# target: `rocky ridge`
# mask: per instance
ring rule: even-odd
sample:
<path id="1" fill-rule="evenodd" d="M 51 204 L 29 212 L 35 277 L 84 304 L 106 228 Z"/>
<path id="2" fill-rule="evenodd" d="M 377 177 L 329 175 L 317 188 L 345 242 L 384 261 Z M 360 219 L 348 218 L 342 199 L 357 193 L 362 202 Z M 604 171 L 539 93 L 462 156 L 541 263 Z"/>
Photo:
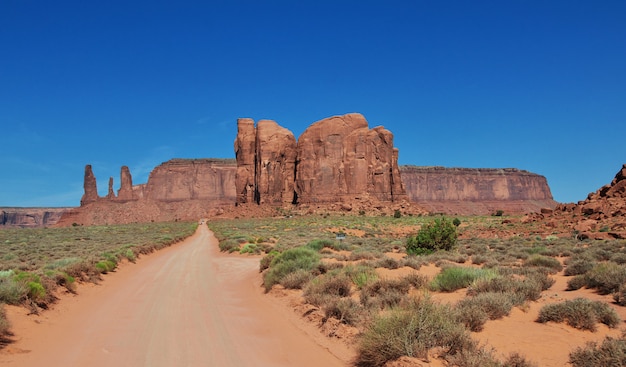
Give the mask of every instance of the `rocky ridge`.
<path id="1" fill-rule="evenodd" d="M 564 228 L 569 229 L 571 235 L 581 239 L 626 239 L 626 163 L 615 176 L 611 183 L 602 187 L 595 192 L 589 194 L 586 199 L 577 203 L 558 204 L 554 210 L 544 210 L 539 213 L 531 213 L 525 218 L 525 222 L 541 222 L 548 228 Z"/>
<path id="2" fill-rule="evenodd" d="M 53 226 L 58 222 L 65 211 L 70 210 L 70 208 L 8 208 L 0 208 L 0 227 L 11 228 L 9 227 L 22 228 L 30 228 L 49 227 Z"/>

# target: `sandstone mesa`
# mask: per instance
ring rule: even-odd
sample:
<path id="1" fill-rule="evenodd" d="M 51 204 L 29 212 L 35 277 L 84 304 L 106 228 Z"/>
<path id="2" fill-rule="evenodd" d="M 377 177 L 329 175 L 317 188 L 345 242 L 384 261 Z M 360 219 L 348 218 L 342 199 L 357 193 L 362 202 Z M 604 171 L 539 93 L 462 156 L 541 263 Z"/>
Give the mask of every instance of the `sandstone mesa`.
<path id="1" fill-rule="evenodd" d="M 109 178 L 107 196 L 98 196 L 97 181 L 90 165 L 86 165 L 84 175 L 84 192 L 80 207 L 65 210 L 57 225 L 130 223 L 135 222 L 188 220 L 219 215 L 233 217 L 277 215 L 277 207 L 297 213 L 340 212 L 365 213 L 372 215 L 391 214 L 397 210 L 407 214 L 440 213 L 464 215 L 487 215 L 499 210 L 512 214 L 539 212 L 543 208 L 553 209 L 558 205 L 553 199 L 546 178 L 540 175 L 512 168 L 493 169 L 446 168 L 435 166 L 398 166 L 399 149 L 393 146 L 393 133 L 381 126 L 370 128 L 365 117 L 357 113 L 328 117 L 313 123 L 296 139 L 292 132 L 271 120 L 238 119 L 234 145 L 235 159 L 172 159 L 154 168 L 145 184 L 134 184 L 128 166 L 121 167 L 119 191 L 114 192 L 114 178 Z"/>

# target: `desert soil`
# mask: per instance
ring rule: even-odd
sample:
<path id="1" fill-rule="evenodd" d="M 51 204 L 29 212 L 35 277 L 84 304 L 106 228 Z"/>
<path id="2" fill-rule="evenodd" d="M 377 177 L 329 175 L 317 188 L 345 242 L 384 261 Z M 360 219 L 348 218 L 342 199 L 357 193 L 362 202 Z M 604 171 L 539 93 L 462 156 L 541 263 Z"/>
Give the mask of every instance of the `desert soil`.
<path id="1" fill-rule="evenodd" d="M 24 308 L 8 307 L 7 313 L 15 334 L 14 341 L 0 350 L 0 365 L 28 367 L 33 366 L 169 366 L 347 366 L 354 353 L 348 348 L 323 337 L 314 326 L 306 323 L 285 304 L 263 294 L 258 271 L 259 258 L 219 254 L 217 240 L 206 226 L 200 226 L 195 235 L 180 243 L 141 259 L 138 265 L 124 265 L 112 274 L 108 274 L 100 284 L 79 287 L 79 295 L 67 295 L 51 309 L 38 316 L 28 315 Z"/>

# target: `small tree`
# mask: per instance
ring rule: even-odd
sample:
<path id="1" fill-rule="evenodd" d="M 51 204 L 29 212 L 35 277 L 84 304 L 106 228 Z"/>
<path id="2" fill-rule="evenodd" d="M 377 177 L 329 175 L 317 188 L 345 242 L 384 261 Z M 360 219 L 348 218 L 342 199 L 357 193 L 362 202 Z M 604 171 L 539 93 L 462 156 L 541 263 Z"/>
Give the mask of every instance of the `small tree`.
<path id="1" fill-rule="evenodd" d="M 442 216 L 427 224 L 422 227 L 415 236 L 409 236 L 406 246 L 407 254 L 416 255 L 431 251 L 444 250 L 451 250 L 456 245 L 457 237 L 456 227 L 453 223 Z"/>
<path id="2" fill-rule="evenodd" d="M 458 227 L 461 223 L 460 219 L 458 218 L 454 218 L 452 222 L 454 226 Z"/>

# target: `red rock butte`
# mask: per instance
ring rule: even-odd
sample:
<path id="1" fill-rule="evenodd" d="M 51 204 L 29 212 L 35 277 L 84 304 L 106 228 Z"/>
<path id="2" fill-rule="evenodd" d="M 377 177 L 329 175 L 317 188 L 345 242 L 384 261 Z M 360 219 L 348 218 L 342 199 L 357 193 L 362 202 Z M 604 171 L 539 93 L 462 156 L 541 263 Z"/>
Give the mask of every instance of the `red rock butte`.
<path id="1" fill-rule="evenodd" d="M 310 213 L 325 211 L 364 212 L 374 214 L 390 214 L 397 210 L 407 213 L 439 212 L 453 214 L 490 214 L 499 209 L 507 213 L 539 212 L 543 208 L 553 209 L 557 204 L 553 199 L 544 176 L 516 169 L 480 169 L 398 166 L 399 150 L 393 146 L 393 134 L 380 125 L 371 129 L 362 114 L 353 113 L 328 118 L 312 123 L 297 140 L 291 131 L 270 120 L 237 119 L 237 136 L 234 142 L 235 159 L 175 159 L 162 163 L 151 172 L 147 183 L 134 185 L 129 167 L 122 167 L 120 178 L 121 186 L 116 195 L 113 189 L 113 178 L 109 178 L 109 191 L 105 197 L 99 197 L 95 176 L 90 165 L 85 166 L 83 195 L 80 207 L 65 211 L 58 225 L 82 224 L 86 225 L 154 221 L 191 220 L 214 215 L 236 216 L 274 215 L 278 207 Z"/>

